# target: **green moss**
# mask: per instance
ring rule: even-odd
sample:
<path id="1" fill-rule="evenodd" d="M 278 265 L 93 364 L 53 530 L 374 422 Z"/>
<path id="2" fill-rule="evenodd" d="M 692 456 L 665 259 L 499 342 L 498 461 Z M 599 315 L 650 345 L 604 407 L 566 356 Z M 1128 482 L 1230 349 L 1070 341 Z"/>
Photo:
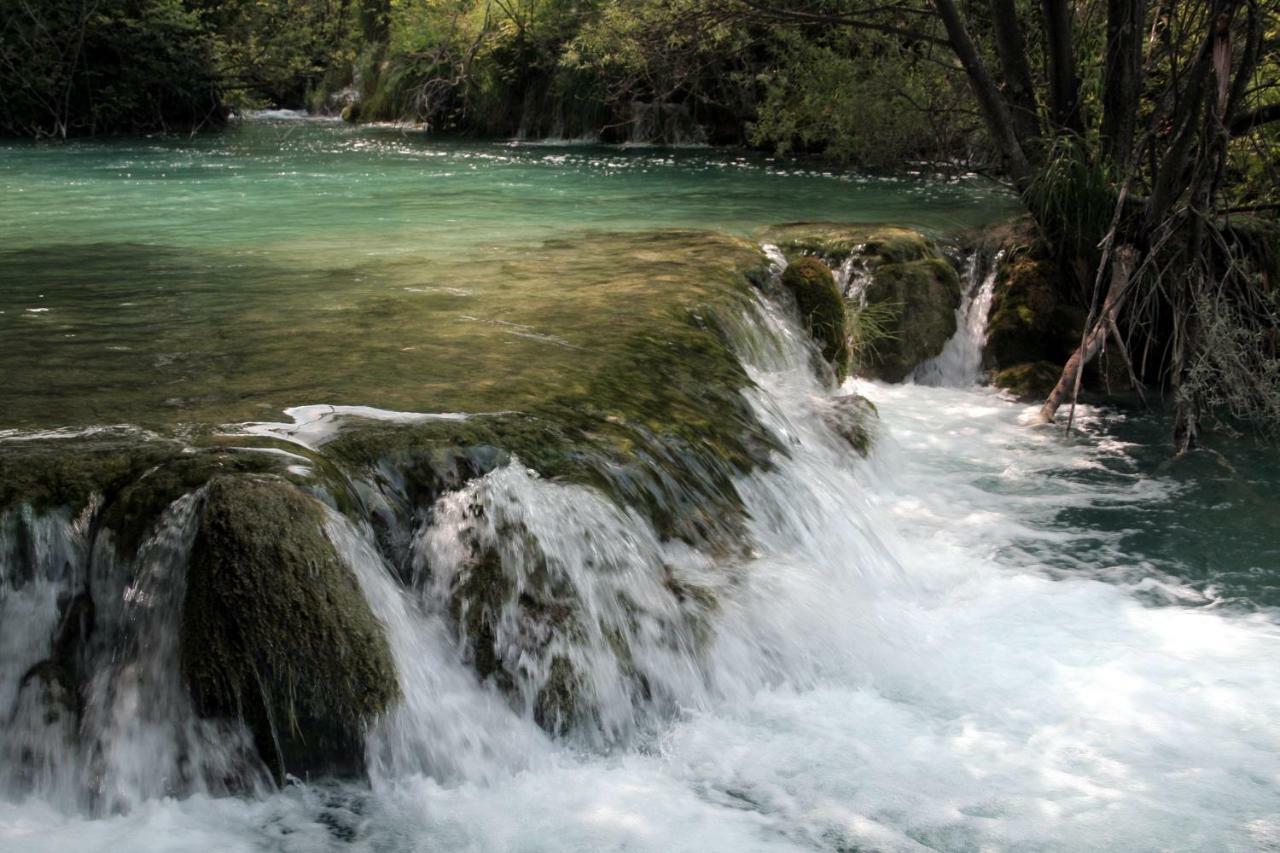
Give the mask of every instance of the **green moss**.
<path id="1" fill-rule="evenodd" d="M 0 511 L 25 503 L 38 511 L 67 506 L 75 515 L 85 506 L 93 495 L 110 492 L 136 476 L 142 466 L 155 463 L 174 450 L 139 446 L 135 440 L 103 441 L 78 441 L 71 439 L 0 444 Z"/>
<path id="2" fill-rule="evenodd" d="M 435 421 L 417 425 L 369 424 L 350 429 L 324 448 L 326 456 L 374 473 L 387 466 L 401 475 L 410 506 L 429 505 L 441 494 L 516 458 L 543 476 L 598 488 L 620 505 L 643 512 L 662 536 L 715 547 L 741 540 L 743 509 L 732 480 L 769 462 L 770 453 L 781 450 L 739 393 L 751 383 L 715 319 L 715 309 L 708 307 L 662 324 L 662 332 L 631 335 L 580 388 L 571 389 L 523 412 L 473 416 L 462 421 Z"/>
<path id="3" fill-rule="evenodd" d="M 1044 400 L 1054 388 L 1062 373 L 1062 367 L 1049 362 L 1037 361 L 1017 365 L 1003 369 L 995 374 L 992 381 L 995 386 L 1007 391 L 1023 402 L 1033 402 Z"/>
<path id="4" fill-rule="evenodd" d="M 903 381 L 918 364 L 939 354 L 956 329 L 955 312 L 962 300 L 958 275 L 949 262 L 940 257 L 930 257 L 922 260 L 884 263 L 875 267 L 870 284 L 864 290 L 866 305 L 893 307 L 895 315 L 887 334 L 863 360 L 862 368 L 868 375 L 892 382 Z"/>
<path id="5" fill-rule="evenodd" d="M 776 244 L 789 258 L 805 255 L 817 256 L 833 266 L 838 266 L 852 255 L 860 255 L 872 263 L 900 263 L 918 260 L 936 255 L 937 251 L 932 242 L 918 231 L 895 226 L 877 225 L 861 225 L 825 222 L 797 222 L 767 227 L 756 233 L 760 241 Z"/>
<path id="6" fill-rule="evenodd" d="M 831 272 L 824 263 L 814 257 L 799 257 L 788 266 L 782 276 L 782 284 L 794 296 L 804 325 L 817 342 L 824 358 L 832 365 L 838 381 L 842 381 L 848 369 L 849 359 L 848 326 L 844 303 Z"/>
<path id="7" fill-rule="evenodd" d="M 221 474 L 264 472 L 281 467 L 277 458 L 264 454 L 208 449 L 194 450 L 162 459 L 148 466 L 149 458 L 136 459 L 131 480 L 108 493 L 101 517 L 101 524 L 112 531 L 118 553 L 133 554 L 166 507 L 183 495 L 198 489 L 214 477 Z"/>
<path id="8" fill-rule="evenodd" d="M 997 369 L 1034 361 L 1064 361 L 1078 343 L 1083 318 L 1077 316 L 1079 312 L 1063 302 L 1059 295 L 1055 269 L 1050 262 L 1041 258 L 1034 252 L 1023 252 L 1002 264 L 998 272 L 988 329 L 987 353 Z"/>
<path id="9" fill-rule="evenodd" d="M 206 716 L 242 718 L 253 733 L 260 755 L 275 774 L 358 773 L 363 761 L 363 738 L 366 725 L 400 697 L 394 666 L 382 628 L 368 607 L 356 581 L 324 533 L 324 516 L 318 503 L 284 482 L 270 477 L 217 477 L 209 484 L 188 571 L 180 646 L 181 668 L 199 712 Z"/>

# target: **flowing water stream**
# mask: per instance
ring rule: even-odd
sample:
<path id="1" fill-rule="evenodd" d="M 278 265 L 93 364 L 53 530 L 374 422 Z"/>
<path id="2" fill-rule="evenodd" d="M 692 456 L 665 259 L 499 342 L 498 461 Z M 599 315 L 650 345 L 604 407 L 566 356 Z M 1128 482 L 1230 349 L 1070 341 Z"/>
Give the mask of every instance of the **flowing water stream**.
<path id="1" fill-rule="evenodd" d="M 324 527 L 386 633 L 402 696 L 370 729 L 366 782 L 269 781 L 242 726 L 196 717 L 178 673 L 177 623 L 202 489 L 180 493 L 126 549 L 127 528 L 95 504 L 64 511 L 53 501 L 8 510 L 0 537 L 0 847 L 7 851 L 571 851 L 1280 850 L 1280 552 L 1280 467 L 1273 452 L 1240 443 L 1218 458 L 1167 463 L 1156 419 L 1086 407 L 1075 435 L 1030 425 L 1031 410 L 976 384 L 994 270 L 973 261 L 955 339 L 908 384 L 829 383 L 813 369 L 813 347 L 766 281 L 749 290 L 732 283 L 752 262 L 751 231 L 784 220 L 892 221 L 938 230 L 1001 216 L 1006 204 L 982 186 L 861 179 L 716 154 L 432 144 L 373 129 L 267 123 L 196 141 L 0 149 L 0 225 L 14 238 L 0 253 L 0 449 L 24 461 L 35 448 L 132 444 L 217 442 L 232 458 L 271 457 L 306 484 L 345 470 L 365 514 L 326 508 Z M 624 421 L 625 455 L 611 457 L 595 423 L 571 442 L 591 477 L 547 462 L 542 433 L 423 497 L 401 455 L 357 467 L 358 441 L 416 430 L 462 430 L 527 411 L 562 420 L 586 398 Z M 63 643 L 77 643 L 92 675 L 76 718 L 30 686 L 32 667 Z M 869 458 L 852 453 L 831 415 L 851 392 L 869 397 L 881 414 Z M 480 677 L 466 607 L 487 605 L 496 676 Z M 488 554 L 514 591 L 464 597 L 479 553 Z M 93 595 L 92 631 L 80 638 L 62 629 L 80 588 Z M 573 706 L 546 701 L 561 666 L 576 674 Z M 695 389 L 669 398 L 646 375 L 656 363 L 669 372 L 657 385 Z M 651 435 L 674 420 L 696 426 L 658 441 Z M 655 301 L 697 317 L 691 333 Z"/>

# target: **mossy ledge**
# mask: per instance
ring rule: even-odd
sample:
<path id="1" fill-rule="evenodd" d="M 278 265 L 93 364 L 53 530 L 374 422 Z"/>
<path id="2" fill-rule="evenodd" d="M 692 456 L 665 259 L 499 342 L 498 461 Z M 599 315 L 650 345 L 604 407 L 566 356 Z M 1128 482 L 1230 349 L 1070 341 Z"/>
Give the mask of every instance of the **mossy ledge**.
<path id="1" fill-rule="evenodd" d="M 242 718 L 252 733 L 260 755 L 278 780 L 286 774 L 355 776 L 363 771 L 364 736 L 368 724 L 400 697 L 396 671 L 383 629 L 367 605 L 356 580 L 325 534 L 322 505 L 281 479 L 257 476 L 215 477 L 207 487 L 187 576 L 180 644 L 181 671 L 201 716 Z"/>
<path id="2" fill-rule="evenodd" d="M 755 234 L 761 241 L 777 245 L 790 258 L 801 256 L 813 256 L 836 268 L 854 255 L 883 263 L 901 263 L 915 261 L 939 255 L 937 249 L 931 240 L 918 231 L 900 226 L 825 222 L 791 222 L 762 229 Z"/>

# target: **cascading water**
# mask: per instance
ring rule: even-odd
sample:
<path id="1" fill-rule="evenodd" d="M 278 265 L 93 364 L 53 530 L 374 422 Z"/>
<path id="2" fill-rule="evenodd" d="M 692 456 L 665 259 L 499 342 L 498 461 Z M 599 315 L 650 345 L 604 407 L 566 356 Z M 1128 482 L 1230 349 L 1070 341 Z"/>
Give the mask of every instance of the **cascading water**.
<path id="1" fill-rule="evenodd" d="M 912 374 L 912 381 L 923 385 L 961 387 L 974 384 L 981 379 L 983 353 L 989 316 L 1002 254 L 998 253 L 984 263 L 982 252 L 973 252 L 968 260 L 963 281 L 962 301 L 956 312 L 957 330 L 939 355 L 919 365 Z"/>
<path id="2" fill-rule="evenodd" d="M 413 133 L 276 117 L 210 135 L 41 146 L 0 144 L 0 374 L 0 835 L 0 851 L 802 850 L 1267 850 L 1279 843 L 1276 630 L 1274 454 L 1230 472 L 1197 456 L 1161 467 L 1160 427 L 1141 415 L 1083 410 L 1071 439 L 1021 423 L 1028 410 L 975 385 L 968 369 L 937 385 L 852 382 L 837 390 L 814 378 L 814 353 L 783 299 L 738 311 L 760 261 L 746 234 L 833 261 L 843 253 L 787 241 L 812 236 L 858 246 L 889 235 L 906 240 L 877 258 L 938 257 L 915 230 L 867 224 L 910 222 L 932 234 L 986 226 L 1017 211 L 1016 199 L 985 183 L 876 178 L 735 153 L 437 143 Z M 198 589 L 215 486 L 270 483 L 312 509 L 307 521 L 383 639 L 395 697 L 359 731 L 358 769 L 341 778 L 292 765 L 293 779 L 264 766 L 262 726 L 201 716 L 184 667 L 184 590 Z M 973 270 L 951 355 L 976 342 L 983 270 Z M 850 437 L 867 411 L 855 391 L 880 409 L 869 459 Z M 836 272 L 851 299 L 873 269 L 852 257 Z M 296 686 L 343 692 L 351 666 Z"/>
<path id="3" fill-rule="evenodd" d="M 118 560 L 108 534 L 94 539 L 86 517 L 71 520 L 58 512 L 38 517 L 27 512 L 4 520 L 0 636 L 4 667 L 0 675 L 0 708 L 4 708 L 0 789 L 12 797 L 36 793 L 54 806 L 104 815 L 141 806 L 147 800 L 176 793 L 225 793 L 232 787 L 256 787 L 255 773 L 245 759 L 251 747 L 239 728 L 196 719 L 177 669 L 178 624 L 198 494 L 190 494 L 173 503 L 131 560 Z M 89 685 L 81 696 L 75 686 L 79 680 Z"/>
<path id="4" fill-rule="evenodd" d="M 1059 524 L 1059 513 L 1092 505 L 1151 507 L 1176 496 L 1167 482 L 1134 476 L 1120 444 L 1087 411 L 1079 442 L 1023 425 L 1024 409 L 972 384 L 993 277 L 973 270 L 958 336 L 935 364 L 939 387 L 851 382 L 833 392 L 812 373 L 813 346 L 784 308 L 762 299 L 727 330 L 752 383 L 742 394 L 777 448 L 769 462 L 733 480 L 743 519 L 736 542 L 696 547 L 660 533 L 648 514 L 595 488 L 541 477 L 516 456 L 440 494 L 401 537 L 329 509 L 325 530 L 387 634 L 402 698 L 372 725 L 366 751 L 370 783 L 270 784 L 248 757 L 254 746 L 243 728 L 197 721 L 178 677 L 175 626 L 200 492 L 175 501 L 129 562 L 118 560 L 85 520 L 53 512 L 6 516 L 0 549 L 0 721 L 3 751 L 0 845 L 6 850 L 550 850 L 756 851 L 793 850 L 1264 850 L 1280 844 L 1280 675 L 1272 665 L 1280 640 L 1273 616 L 1144 604 L 1133 594 L 1167 582 L 1154 568 L 1131 583 L 1112 582 L 1107 570 L 1145 565 L 1105 532 Z M 32 691 L 57 691 L 56 648 L 82 591 L 92 603 L 93 640 L 74 662 L 93 675 L 79 738 Z M 832 424 L 832 412 L 854 392 L 871 398 L 883 420 L 875 450 L 864 462 Z M 404 560 L 388 556 L 387 539 L 405 542 Z M 333 436 L 316 429 L 307 434 L 318 447 Z"/>

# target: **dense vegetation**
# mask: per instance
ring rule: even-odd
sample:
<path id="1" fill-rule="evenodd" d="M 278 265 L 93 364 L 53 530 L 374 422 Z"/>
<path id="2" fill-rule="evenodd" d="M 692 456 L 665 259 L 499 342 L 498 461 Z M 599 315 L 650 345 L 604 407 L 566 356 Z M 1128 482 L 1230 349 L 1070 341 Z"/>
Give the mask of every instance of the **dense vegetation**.
<path id="1" fill-rule="evenodd" d="M 1009 182 L 1025 201 L 1036 226 L 1037 255 L 1052 268 L 1059 295 L 1089 310 L 1079 352 L 1046 407 L 1046 417 L 1078 392 L 1080 369 L 1107 342 L 1121 350 L 1134 382 L 1157 383 L 1175 393 L 1178 445 L 1193 446 L 1205 414 L 1280 424 L 1280 364 L 1276 358 L 1280 256 L 1274 225 L 1280 205 L 1280 16 L 1273 0 L 701 0 L 0 0 L 0 133 L 41 137 L 199 128 L 219 124 L 230 111 L 263 106 L 305 107 L 359 121 L 412 121 L 432 131 L 481 135 L 740 144 L 866 166 L 900 168 L 919 161 L 987 171 Z"/>

